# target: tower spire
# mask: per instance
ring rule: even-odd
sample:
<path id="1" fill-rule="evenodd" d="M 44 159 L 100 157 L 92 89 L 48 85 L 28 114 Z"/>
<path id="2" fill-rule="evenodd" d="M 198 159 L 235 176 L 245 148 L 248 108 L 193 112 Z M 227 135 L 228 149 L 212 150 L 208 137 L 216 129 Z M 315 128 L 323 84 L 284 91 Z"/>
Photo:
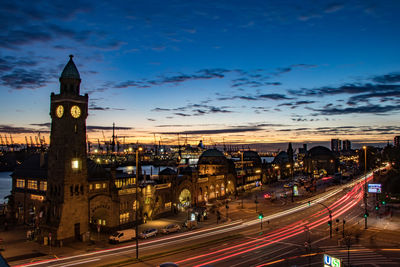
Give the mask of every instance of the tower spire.
<path id="1" fill-rule="evenodd" d="M 62 72 L 59 81 L 60 79 L 60 93 L 62 94 L 75 95 L 79 95 L 80 85 L 81 80 L 79 72 L 73 60 L 73 56 L 72 54 L 68 56 L 70 58 L 68 62 L 65 66 Z"/>

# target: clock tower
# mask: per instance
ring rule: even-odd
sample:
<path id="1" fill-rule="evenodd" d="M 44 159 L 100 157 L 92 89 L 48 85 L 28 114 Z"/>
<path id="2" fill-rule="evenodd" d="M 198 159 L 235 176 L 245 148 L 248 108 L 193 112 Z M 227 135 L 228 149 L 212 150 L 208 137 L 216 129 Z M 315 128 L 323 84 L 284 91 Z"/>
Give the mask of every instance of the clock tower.
<path id="1" fill-rule="evenodd" d="M 48 187 L 47 194 L 48 206 L 46 228 L 53 241 L 59 241 L 75 239 L 81 239 L 83 234 L 88 231 L 88 197 L 86 135 L 86 119 L 88 115 L 88 94 L 80 95 L 80 75 L 73 61 L 71 54 L 70 59 L 64 68 L 59 79 L 60 83 L 60 90 L 59 94 L 51 94 L 50 112 L 51 120 L 51 129 L 50 144 L 48 162 Z"/>

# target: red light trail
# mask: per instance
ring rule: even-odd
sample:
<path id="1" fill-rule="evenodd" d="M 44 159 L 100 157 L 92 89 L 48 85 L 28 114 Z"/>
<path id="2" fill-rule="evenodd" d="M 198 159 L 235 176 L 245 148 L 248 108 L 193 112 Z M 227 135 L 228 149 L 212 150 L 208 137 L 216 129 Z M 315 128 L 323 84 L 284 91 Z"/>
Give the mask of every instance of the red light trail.
<path id="1" fill-rule="evenodd" d="M 253 240 L 245 242 L 222 249 L 178 261 L 176 263 L 182 266 L 186 265 L 191 266 L 201 266 L 218 262 L 262 248 L 300 234 L 304 232 L 305 228 L 312 229 L 317 227 L 329 221 L 329 215 L 327 210 L 324 209 L 312 215 L 306 220 L 301 220 L 271 232 L 264 234 Z M 351 209 L 361 201 L 363 197 L 363 186 L 366 181 L 364 179 L 351 188 L 353 189 L 330 205 L 329 208 L 332 212 L 332 219 L 336 218 Z M 372 175 L 365 179 L 368 180 L 372 179 Z M 258 265 L 257 267 L 262 266 L 266 266 L 264 265 Z"/>

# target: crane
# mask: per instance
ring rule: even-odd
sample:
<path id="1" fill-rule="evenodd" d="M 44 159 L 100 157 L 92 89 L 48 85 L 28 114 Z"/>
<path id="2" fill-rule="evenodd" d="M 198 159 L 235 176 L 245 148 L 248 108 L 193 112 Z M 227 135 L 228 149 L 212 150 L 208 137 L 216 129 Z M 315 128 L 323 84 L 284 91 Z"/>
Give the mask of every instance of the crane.
<path id="1" fill-rule="evenodd" d="M 39 146 L 38 136 L 35 136 L 35 141 L 38 148 Z"/>
<path id="2" fill-rule="evenodd" d="M 29 147 L 29 145 L 28 140 L 26 135 L 25 137 L 26 145 L 26 149 L 30 148 Z"/>
<path id="3" fill-rule="evenodd" d="M 32 136 L 30 136 L 31 147 L 34 147 L 34 142 L 33 141 Z"/>

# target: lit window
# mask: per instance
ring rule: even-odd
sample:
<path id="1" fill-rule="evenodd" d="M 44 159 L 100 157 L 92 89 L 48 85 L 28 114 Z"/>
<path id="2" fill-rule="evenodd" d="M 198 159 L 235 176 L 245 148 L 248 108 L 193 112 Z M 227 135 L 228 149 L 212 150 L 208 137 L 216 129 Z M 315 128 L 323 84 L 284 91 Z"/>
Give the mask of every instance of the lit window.
<path id="1" fill-rule="evenodd" d="M 42 191 L 46 191 L 47 189 L 47 182 L 45 181 L 40 181 L 40 190 Z"/>
<path id="2" fill-rule="evenodd" d="M 103 183 L 103 188 L 104 190 L 107 186 L 107 184 L 105 183 Z"/>
<path id="3" fill-rule="evenodd" d="M 17 179 L 16 182 L 16 187 L 20 188 L 24 188 L 25 186 L 25 180 L 23 179 Z"/>
<path id="4" fill-rule="evenodd" d="M 35 180 L 28 180 L 28 189 L 32 189 L 36 190 L 38 189 L 37 186 L 37 181 Z"/>
<path id="5" fill-rule="evenodd" d="M 72 165 L 72 169 L 76 170 L 79 169 L 79 160 L 75 159 L 71 161 Z"/>
<path id="6" fill-rule="evenodd" d="M 129 220 L 129 212 L 125 213 L 120 214 L 120 224 L 123 224 L 128 222 Z"/>
<path id="7" fill-rule="evenodd" d="M 95 189 L 100 189 L 101 188 L 101 184 L 96 184 L 95 187 Z"/>
<path id="8" fill-rule="evenodd" d="M 89 187 L 90 190 L 94 189 L 93 188 L 93 184 L 90 184 Z"/>

